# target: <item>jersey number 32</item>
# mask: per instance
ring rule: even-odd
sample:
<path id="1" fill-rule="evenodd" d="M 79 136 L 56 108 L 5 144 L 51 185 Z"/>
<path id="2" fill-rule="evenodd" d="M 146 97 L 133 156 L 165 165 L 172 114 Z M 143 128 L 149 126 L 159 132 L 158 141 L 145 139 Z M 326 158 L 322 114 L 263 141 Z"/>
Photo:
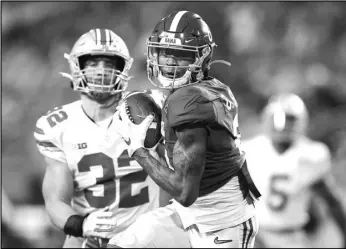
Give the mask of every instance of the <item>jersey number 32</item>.
<path id="1" fill-rule="evenodd" d="M 93 190 L 88 189 L 84 190 L 86 199 L 91 207 L 102 208 L 111 204 L 115 201 L 116 195 L 116 182 L 113 180 L 116 178 L 113 159 L 103 153 L 95 153 L 93 154 L 86 155 L 79 161 L 78 166 L 79 172 L 84 172 L 93 171 L 95 165 L 102 165 L 102 175 L 96 178 L 96 184 L 103 185 L 103 193 L 97 196 Z M 119 185 L 119 191 L 120 195 L 119 202 L 119 208 L 128 208 L 138 206 L 149 202 L 149 195 L 148 186 L 142 188 L 137 195 L 131 195 L 132 184 L 144 182 L 147 177 L 147 173 L 142 170 L 140 171 L 128 174 L 120 178 Z M 118 167 L 122 167 L 129 166 L 130 159 L 127 156 L 126 150 L 118 159 Z"/>

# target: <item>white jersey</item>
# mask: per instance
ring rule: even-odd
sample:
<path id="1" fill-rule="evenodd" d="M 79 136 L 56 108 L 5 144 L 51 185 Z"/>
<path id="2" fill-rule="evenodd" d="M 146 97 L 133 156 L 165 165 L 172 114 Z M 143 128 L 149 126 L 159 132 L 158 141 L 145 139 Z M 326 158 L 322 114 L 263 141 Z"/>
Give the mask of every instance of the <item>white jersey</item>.
<path id="1" fill-rule="evenodd" d="M 67 164 L 73 174 L 74 182 L 74 194 L 72 200 L 72 206 L 80 215 L 84 215 L 97 209 L 109 206 L 111 210 L 117 215 L 117 233 L 123 231 L 138 218 L 138 216 L 159 206 L 159 188 L 138 164 L 135 160 L 128 157 L 127 149 L 127 145 L 116 132 L 117 127 L 111 122 L 108 128 L 102 128 L 89 119 L 84 112 L 81 106 L 81 101 L 77 101 L 53 110 L 46 115 L 39 118 L 34 134 L 37 144 L 39 150 L 43 155 Z"/>
<path id="2" fill-rule="evenodd" d="M 261 227 L 271 229 L 300 228 L 306 224 L 308 220 L 308 206 L 312 193 L 311 186 L 317 181 L 325 177 L 331 172 L 330 155 L 328 148 L 322 143 L 305 138 L 301 138 L 290 148 L 282 154 L 277 153 L 268 138 L 264 136 L 259 136 L 250 140 L 244 142 L 242 147 L 246 153 L 249 170 L 255 183 L 262 195 L 256 207 L 258 214 L 259 222 Z"/>

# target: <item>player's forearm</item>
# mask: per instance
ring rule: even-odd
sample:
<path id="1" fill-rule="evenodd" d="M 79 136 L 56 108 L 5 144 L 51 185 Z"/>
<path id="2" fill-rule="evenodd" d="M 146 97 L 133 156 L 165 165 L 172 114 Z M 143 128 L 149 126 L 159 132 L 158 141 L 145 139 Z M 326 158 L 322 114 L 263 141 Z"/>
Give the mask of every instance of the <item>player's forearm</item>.
<path id="1" fill-rule="evenodd" d="M 346 216 L 345 209 L 340 200 L 339 194 L 337 189 L 333 187 L 331 178 L 326 178 L 319 181 L 313 185 L 313 189 L 325 200 L 329 207 L 331 214 L 337 225 L 341 231 L 344 237 L 344 246 L 346 246 Z"/>
<path id="2" fill-rule="evenodd" d="M 169 204 L 170 200 L 174 197 L 172 196 L 167 192 L 161 188 L 160 189 L 159 205 L 161 207 L 163 207 Z"/>
<path id="3" fill-rule="evenodd" d="M 331 205 L 330 205 L 332 217 L 333 217 L 337 225 L 341 231 L 344 237 L 344 241 L 345 245 L 343 246 L 346 246 L 346 215 L 343 207 L 340 201 L 333 201 L 335 202 Z"/>
<path id="4" fill-rule="evenodd" d="M 46 157 L 45 158 L 47 166 L 43 181 L 42 188 L 42 193 L 45 201 L 45 205 L 48 213 L 51 219 L 52 223 L 60 229 L 63 230 L 67 220 L 72 215 L 77 214 L 70 205 L 74 190 L 74 184 L 73 177 L 72 173 L 66 164 L 56 160 Z"/>
<path id="5" fill-rule="evenodd" d="M 332 216 L 339 228 L 342 232 L 344 236 L 345 245 L 346 247 L 346 216 L 345 209 L 341 201 L 340 196 L 337 189 L 333 187 L 332 178 L 326 178 L 316 182 L 313 186 L 313 190 L 315 190 L 319 196 L 320 196 L 325 200 L 329 207 Z"/>
<path id="6" fill-rule="evenodd" d="M 45 204 L 47 211 L 48 214 L 53 224 L 60 229 L 63 230 L 66 223 L 66 222 L 71 215 L 73 215 L 78 214 L 73 210 L 71 206 L 64 202 L 60 200 L 56 199 L 48 199 L 50 200 L 46 200 Z"/>
<path id="7" fill-rule="evenodd" d="M 137 162 L 141 165 L 148 175 L 164 190 L 170 194 L 173 198 L 178 199 L 182 195 L 183 189 L 182 178 L 178 172 L 172 170 L 168 167 L 159 161 L 154 158 L 149 152 L 149 151 L 143 148 L 139 148 L 134 152 L 133 156 Z"/>

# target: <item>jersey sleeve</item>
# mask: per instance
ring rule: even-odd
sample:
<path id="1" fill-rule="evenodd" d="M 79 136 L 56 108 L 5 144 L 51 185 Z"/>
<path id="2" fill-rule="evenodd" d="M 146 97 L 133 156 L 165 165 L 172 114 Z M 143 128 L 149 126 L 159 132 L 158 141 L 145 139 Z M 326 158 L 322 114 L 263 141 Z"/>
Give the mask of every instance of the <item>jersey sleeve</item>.
<path id="1" fill-rule="evenodd" d="M 209 124 L 215 120 L 214 111 L 212 103 L 208 99 L 204 97 L 198 89 L 189 87 L 188 89 L 181 88 L 175 92 L 169 97 L 168 102 L 167 115 L 167 119 L 171 127 L 177 127 L 181 125 L 188 124 Z"/>
<path id="2" fill-rule="evenodd" d="M 314 156 L 313 158 L 312 156 L 315 166 L 316 164 L 316 170 L 318 171 L 320 178 L 322 178 L 331 172 L 331 156 L 330 152 L 328 148 L 325 144 L 318 142 L 316 142 L 316 143 L 314 146 L 315 151 L 313 152 Z"/>
<path id="3" fill-rule="evenodd" d="M 60 145 L 59 140 L 60 129 L 56 129 L 59 127 L 54 127 L 52 128 L 50 127 L 46 116 L 42 116 L 37 120 L 35 129 L 34 134 L 34 139 L 35 137 L 37 147 L 40 153 L 43 155 L 61 162 L 66 163 L 66 157 Z"/>
<path id="4" fill-rule="evenodd" d="M 300 163 L 301 167 L 300 168 L 300 176 L 301 180 L 305 182 L 309 185 L 314 183 L 320 180 L 328 177 L 331 173 L 331 157 L 330 152 L 328 148 L 325 144 L 318 142 L 313 141 L 307 149 L 306 153 L 302 157 Z M 306 178 L 305 181 L 301 178 Z"/>

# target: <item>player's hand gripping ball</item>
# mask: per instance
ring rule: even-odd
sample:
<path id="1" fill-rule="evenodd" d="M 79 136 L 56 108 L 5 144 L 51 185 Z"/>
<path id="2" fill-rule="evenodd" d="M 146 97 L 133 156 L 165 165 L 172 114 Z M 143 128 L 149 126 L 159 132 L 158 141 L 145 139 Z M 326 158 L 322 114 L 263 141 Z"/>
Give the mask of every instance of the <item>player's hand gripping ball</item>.
<path id="1" fill-rule="evenodd" d="M 160 140 L 162 136 L 161 133 L 161 120 L 162 118 L 161 109 L 156 103 L 152 97 L 148 93 L 142 92 L 134 92 L 125 97 L 124 102 L 127 115 L 131 121 L 135 124 L 139 124 L 150 114 L 154 115 L 153 121 L 149 127 L 146 136 L 144 143 L 144 147 L 149 149 L 154 147 Z"/>

